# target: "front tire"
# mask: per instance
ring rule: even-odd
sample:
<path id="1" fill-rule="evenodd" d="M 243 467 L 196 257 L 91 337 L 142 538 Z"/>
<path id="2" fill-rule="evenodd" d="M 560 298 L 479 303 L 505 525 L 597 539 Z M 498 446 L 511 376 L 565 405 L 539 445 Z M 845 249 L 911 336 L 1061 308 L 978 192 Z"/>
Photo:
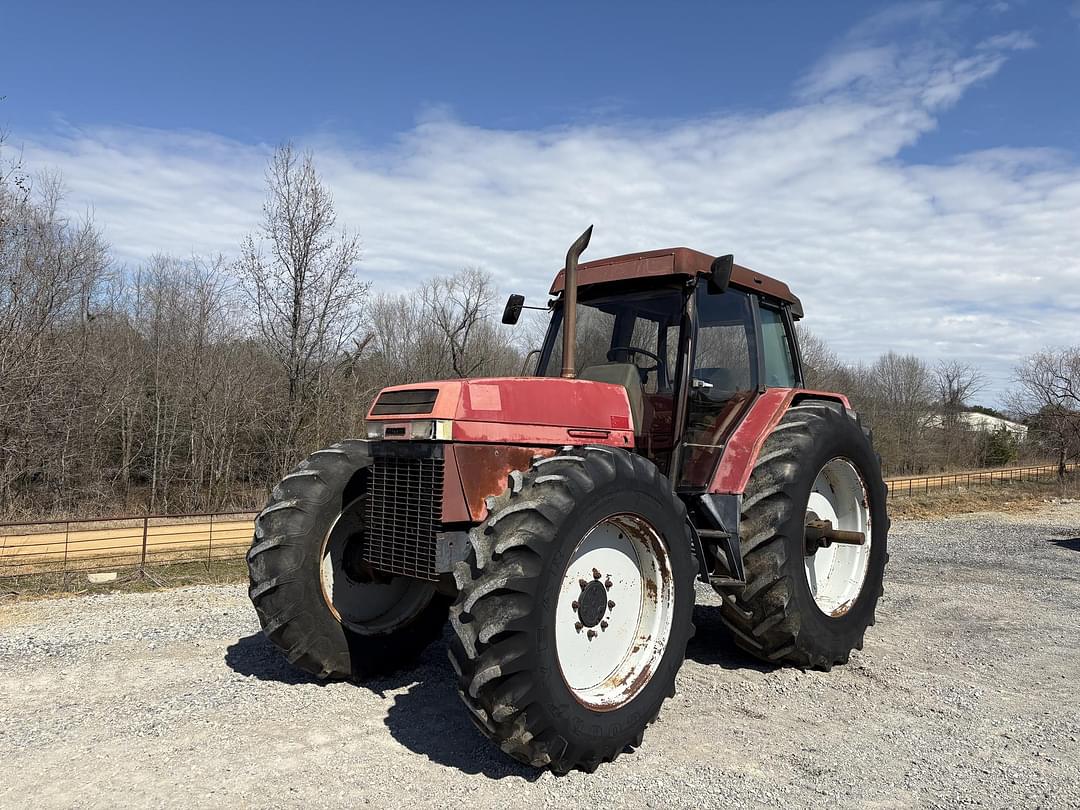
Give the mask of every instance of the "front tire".
<path id="1" fill-rule="evenodd" d="M 667 480 L 647 459 L 615 448 L 574 448 L 535 462 L 526 473 L 514 473 L 504 495 L 491 503 L 491 517 L 472 532 L 470 557 L 454 571 L 460 594 L 452 609 L 450 658 L 459 676 L 460 694 L 480 730 L 516 760 L 563 773 L 575 768 L 590 771 L 642 742 L 644 730 L 656 717 L 665 699 L 674 694 L 675 680 L 691 635 L 695 570 L 684 507 Z"/>
<path id="2" fill-rule="evenodd" d="M 279 483 L 255 523 L 255 538 L 247 554 L 251 589 L 249 593 L 266 636 L 285 653 L 291 664 L 320 678 L 359 678 L 391 672 L 411 663 L 442 632 L 449 606 L 448 598 L 437 593 L 433 583 L 409 578 L 381 575 L 362 562 L 363 507 L 370 458 L 365 441 L 344 441 L 312 454 Z"/>

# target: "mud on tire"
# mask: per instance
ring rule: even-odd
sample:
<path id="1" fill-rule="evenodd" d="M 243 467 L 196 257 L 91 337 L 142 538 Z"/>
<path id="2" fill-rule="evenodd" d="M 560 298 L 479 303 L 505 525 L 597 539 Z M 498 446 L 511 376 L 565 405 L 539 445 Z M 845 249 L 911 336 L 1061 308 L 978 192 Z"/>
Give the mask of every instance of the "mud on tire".
<path id="1" fill-rule="evenodd" d="M 369 632 L 357 632 L 331 610 L 324 593 L 321 571 L 324 543 L 344 541 L 343 533 L 362 530 L 358 501 L 364 495 L 370 458 L 365 441 L 344 441 L 310 455 L 275 487 L 265 508 L 256 519 L 254 541 L 247 554 L 250 582 L 249 594 L 266 635 L 285 653 L 291 664 L 321 678 L 358 678 L 393 671 L 412 662 L 442 632 L 450 601 L 428 584 L 415 581 L 359 586 L 376 589 L 394 587 L 411 593 L 408 611 L 399 615 L 400 621 L 382 621 Z"/>
<path id="2" fill-rule="evenodd" d="M 529 471 L 512 474 L 507 492 L 489 502 L 490 518 L 472 531 L 470 557 L 454 570 L 460 595 L 451 609 L 452 638 L 449 653 L 459 678 L 460 694 L 480 730 L 516 760 L 562 772 L 577 768 L 592 772 L 601 762 L 611 761 L 628 747 L 640 746 L 645 728 L 655 719 L 664 700 L 674 694 L 675 682 L 692 631 L 695 568 L 683 505 L 664 476 L 648 460 L 622 450 L 606 448 L 576 448 L 534 462 Z M 578 699 L 564 675 L 556 646 L 556 621 L 574 623 L 573 614 L 555 616 L 566 569 L 583 537 L 612 515 L 639 516 L 650 524 L 666 546 L 673 590 L 670 633 L 649 679 L 626 702 L 599 710 Z"/>
<path id="3" fill-rule="evenodd" d="M 886 488 L 881 475 L 879 458 L 872 448 L 870 431 L 862 426 L 857 416 L 837 403 L 810 401 L 790 408 L 763 445 L 743 495 L 740 534 L 747 581 L 744 588 L 734 591 L 717 588 L 724 599 L 720 613 L 739 647 L 764 660 L 826 670 L 838 663 L 847 663 L 851 649 L 862 649 L 865 632 L 875 621 L 875 608 L 883 590 L 889 522 L 886 510 Z M 869 559 L 861 589 L 842 615 L 830 616 L 817 607 L 804 568 L 804 530 L 808 499 L 816 477 L 828 461 L 838 458 L 848 461 L 862 477 L 871 523 Z"/>

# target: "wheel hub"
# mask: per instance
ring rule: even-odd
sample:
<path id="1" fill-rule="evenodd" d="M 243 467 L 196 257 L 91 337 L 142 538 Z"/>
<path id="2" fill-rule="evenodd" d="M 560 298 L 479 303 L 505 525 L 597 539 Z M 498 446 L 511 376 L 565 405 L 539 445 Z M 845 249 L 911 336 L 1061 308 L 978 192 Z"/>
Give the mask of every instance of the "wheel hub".
<path id="1" fill-rule="evenodd" d="M 864 482 L 859 472 L 849 460 L 837 457 L 827 462 L 816 477 L 808 501 L 805 519 L 806 533 L 804 565 L 807 582 L 817 607 L 829 617 L 842 616 L 851 609 L 859 595 L 868 570 L 871 544 L 871 516 Z"/>
<path id="2" fill-rule="evenodd" d="M 594 579 L 585 585 L 578 600 L 577 614 L 580 622 L 585 628 L 591 628 L 601 623 L 606 614 L 608 607 L 608 600 L 607 589 L 599 579 Z"/>
<path id="3" fill-rule="evenodd" d="M 618 514 L 599 521 L 578 543 L 565 569 L 555 613 L 556 652 L 562 677 L 577 701 L 596 711 L 609 711 L 630 702 L 649 681 L 663 655 L 672 629 L 674 606 L 674 582 L 665 542 L 652 525 L 638 515 Z"/>

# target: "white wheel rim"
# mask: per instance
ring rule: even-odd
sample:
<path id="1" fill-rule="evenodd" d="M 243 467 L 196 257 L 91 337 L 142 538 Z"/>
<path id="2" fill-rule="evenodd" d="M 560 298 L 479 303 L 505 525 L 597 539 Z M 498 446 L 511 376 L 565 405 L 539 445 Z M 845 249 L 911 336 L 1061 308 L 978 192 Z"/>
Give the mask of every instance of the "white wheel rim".
<path id="1" fill-rule="evenodd" d="M 627 704 L 647 685 L 660 663 L 670 637 L 674 607 L 674 584 L 667 547 L 657 531 L 642 517 L 624 514 L 606 518 L 586 533 L 573 552 L 562 579 L 556 612 L 556 652 L 563 679 L 577 701 L 596 711 L 608 711 Z"/>
<path id="2" fill-rule="evenodd" d="M 346 547 L 351 536 L 363 530 L 359 514 L 361 498 L 348 505 L 337 517 L 325 536 L 320 553 L 320 584 L 324 602 L 340 623 L 358 634 L 369 635 L 389 632 L 409 621 L 419 614 L 430 601 L 434 593 L 434 584 L 397 575 L 386 582 L 358 581 L 349 575 L 344 559 Z"/>
<path id="3" fill-rule="evenodd" d="M 868 569 L 871 550 L 871 518 L 865 486 L 861 476 L 852 463 L 846 459 L 834 458 L 825 464 L 816 477 L 807 505 L 807 514 L 813 513 L 819 519 L 830 521 L 835 529 L 863 532 L 866 539 L 864 545 L 855 545 L 834 543 L 828 547 L 819 548 L 804 557 L 805 575 L 816 604 L 823 613 L 835 617 L 845 615 L 854 604 L 862 589 Z"/>

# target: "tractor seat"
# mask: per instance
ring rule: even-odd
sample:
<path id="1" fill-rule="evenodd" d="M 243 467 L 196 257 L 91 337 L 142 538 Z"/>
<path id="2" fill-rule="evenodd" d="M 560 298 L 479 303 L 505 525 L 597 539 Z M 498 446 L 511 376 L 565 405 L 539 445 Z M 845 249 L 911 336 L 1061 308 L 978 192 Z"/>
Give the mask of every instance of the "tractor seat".
<path id="1" fill-rule="evenodd" d="M 643 389 L 638 367 L 632 363 L 609 363 L 598 365 L 588 366 L 582 369 L 578 375 L 579 379 L 615 384 L 624 387 L 628 396 L 635 435 L 641 435 L 643 431 L 644 405 Z"/>

